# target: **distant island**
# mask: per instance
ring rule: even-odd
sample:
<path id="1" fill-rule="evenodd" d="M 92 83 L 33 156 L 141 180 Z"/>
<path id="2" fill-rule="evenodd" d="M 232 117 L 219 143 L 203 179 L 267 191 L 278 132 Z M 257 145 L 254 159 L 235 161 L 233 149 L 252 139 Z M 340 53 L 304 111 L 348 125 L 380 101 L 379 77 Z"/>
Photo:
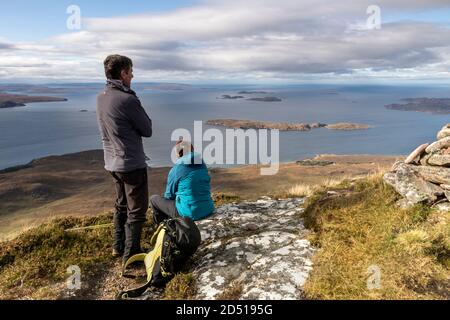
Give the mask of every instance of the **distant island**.
<path id="1" fill-rule="evenodd" d="M 250 98 L 246 100 L 254 101 L 269 102 L 278 102 L 282 101 L 282 99 L 277 97 L 264 97 L 260 98 Z"/>
<path id="2" fill-rule="evenodd" d="M 329 129 L 334 130 L 362 130 L 371 128 L 371 126 L 369 125 L 353 123 L 338 123 L 334 124 L 332 124 L 325 126 Z"/>
<path id="3" fill-rule="evenodd" d="M 243 96 L 236 96 L 226 95 L 222 95 L 221 99 L 242 99 L 246 97 Z"/>
<path id="4" fill-rule="evenodd" d="M 391 104 L 384 106 L 388 109 L 393 110 L 406 111 L 427 112 L 435 114 L 450 114 L 450 98 L 429 98 L 423 97 L 425 98 L 411 98 L 401 99 L 406 102 L 402 104 Z"/>
<path id="5" fill-rule="evenodd" d="M 58 97 L 40 96 L 17 95 L 13 94 L 0 93 L 0 108 L 5 108 L 22 107 L 26 105 L 26 103 L 43 102 L 50 102 L 67 101 L 67 99 Z"/>
<path id="6" fill-rule="evenodd" d="M 238 92 L 238 94 L 266 94 L 269 92 L 261 91 L 242 91 Z"/>
<path id="7" fill-rule="evenodd" d="M 207 125 L 228 127 L 226 128 L 243 129 L 245 130 L 250 129 L 274 129 L 282 131 L 309 131 L 312 129 L 325 127 L 329 129 L 336 130 L 358 130 L 367 129 L 371 126 L 361 124 L 347 123 L 341 123 L 333 124 L 329 125 L 321 123 L 314 123 L 310 124 L 300 123 L 275 122 L 261 121 L 247 120 L 225 119 L 214 119 L 206 121 Z"/>

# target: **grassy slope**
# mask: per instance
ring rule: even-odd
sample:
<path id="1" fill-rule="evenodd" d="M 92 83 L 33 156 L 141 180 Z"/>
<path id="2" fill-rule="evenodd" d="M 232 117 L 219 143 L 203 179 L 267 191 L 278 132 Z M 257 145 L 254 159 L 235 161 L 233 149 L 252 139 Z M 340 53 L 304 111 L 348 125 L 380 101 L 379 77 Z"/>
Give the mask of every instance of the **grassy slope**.
<path id="1" fill-rule="evenodd" d="M 406 210 L 398 209 L 395 205 L 398 196 L 392 188 L 384 183 L 379 175 L 351 184 L 347 182 L 331 189 L 336 192 L 328 193 L 331 188 L 318 190 L 307 202 L 305 213 L 305 221 L 308 227 L 314 230 L 311 239 L 319 248 L 314 258 L 314 267 L 306 286 L 307 297 L 311 299 L 450 299 L 450 218 L 449 213 L 438 212 L 422 205 Z M 369 290 L 366 283 L 369 277 L 368 268 L 372 265 L 379 266 L 381 273 L 380 289 Z"/>
<path id="2" fill-rule="evenodd" d="M 87 218 L 68 217 L 56 219 L 51 222 L 29 230 L 13 240 L 7 241 L 0 244 L 0 299 L 95 299 L 104 298 L 99 291 L 105 276 L 108 274 L 118 260 L 111 257 L 112 243 L 112 227 L 103 227 L 96 229 L 66 231 L 73 228 L 98 225 L 103 226 L 112 223 L 112 212 L 95 217 Z M 185 299 L 191 297 L 195 292 L 195 281 L 187 269 L 175 278 L 168 286 L 165 294 L 160 298 L 175 299 Z M 82 274 L 82 290 L 73 295 L 67 291 L 65 282 L 68 277 L 67 268 L 73 265 L 80 267 Z M 149 241 L 155 228 L 151 221 L 151 210 L 149 212 L 142 239 L 142 248 L 149 248 Z M 216 193 L 213 198 L 217 206 L 230 202 L 240 200 L 236 196 Z M 112 298 L 116 292 L 109 294 L 107 298 Z M 135 286 L 130 282 L 129 287 Z"/>
<path id="3" fill-rule="evenodd" d="M 317 159 L 337 161 L 336 165 L 324 167 L 303 167 L 293 164 L 283 164 L 278 176 L 264 177 L 258 176 L 258 168 L 254 166 L 239 168 L 212 170 L 216 205 L 238 199 L 230 195 L 239 193 L 242 199 L 253 198 L 262 195 L 288 196 L 303 193 L 310 195 L 305 212 L 305 222 L 313 231 L 311 239 L 319 249 L 314 258 L 314 268 L 306 286 L 307 298 L 315 299 L 450 299 L 449 267 L 450 234 L 449 215 L 419 206 L 409 210 L 400 210 L 394 204 L 398 196 L 392 188 L 384 184 L 380 176 L 366 178 L 357 182 L 337 184 L 341 177 L 359 176 L 391 166 L 393 159 L 389 157 L 374 163 L 363 157 L 323 156 Z M 79 265 L 83 271 L 82 283 L 87 284 L 74 298 L 93 299 L 98 298 L 96 290 L 102 281 L 106 271 L 111 269 L 114 262 L 109 255 L 111 248 L 111 228 L 74 232 L 63 232 L 69 227 L 111 223 L 111 213 L 104 214 L 111 207 L 112 189 L 110 178 L 102 172 L 100 164 L 92 159 L 90 154 L 77 159 L 53 157 L 42 161 L 31 168 L 20 170 L 16 176 L 0 175 L 0 183 L 12 181 L 16 189 L 24 188 L 37 179 L 51 187 L 73 180 L 74 185 L 63 189 L 67 194 L 56 199 L 28 199 L 27 205 L 31 205 L 30 214 L 40 223 L 39 215 L 51 218 L 61 208 L 65 209 L 61 216 L 67 216 L 72 209 L 76 217 L 59 219 L 25 233 L 13 240 L 0 244 L 0 298 L 43 299 L 70 298 L 65 290 L 66 268 L 71 265 Z M 195 281 L 187 269 L 169 284 L 162 298 L 171 299 L 189 299 L 195 292 Z M 381 289 L 367 290 L 368 267 L 375 264 L 381 269 Z M 167 168 L 152 169 L 151 190 L 158 192 L 163 188 Z M 44 180 L 40 174 L 39 166 L 45 170 L 51 168 L 53 172 L 47 172 L 53 180 L 57 175 L 62 181 Z M 149 239 L 154 226 L 148 224 L 143 239 Z M 72 161 L 80 166 L 68 171 L 67 164 Z M 20 210 L 12 213 L 11 218 L 16 218 L 24 212 Z M 310 187 L 322 183 L 329 185 L 321 189 Z M 26 224 L 32 224 L 36 221 L 25 217 Z M 231 291 L 226 298 L 234 297 Z M 76 176 L 82 181 L 76 184 Z"/>

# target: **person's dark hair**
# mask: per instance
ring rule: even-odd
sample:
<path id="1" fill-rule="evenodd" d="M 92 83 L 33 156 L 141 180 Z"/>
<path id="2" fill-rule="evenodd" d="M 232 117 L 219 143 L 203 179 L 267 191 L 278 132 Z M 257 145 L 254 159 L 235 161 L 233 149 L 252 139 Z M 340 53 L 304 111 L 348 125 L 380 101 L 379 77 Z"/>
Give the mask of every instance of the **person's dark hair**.
<path id="1" fill-rule="evenodd" d="M 180 158 L 183 157 L 184 153 L 184 151 L 188 151 L 190 148 L 190 152 L 194 152 L 194 148 L 192 144 L 188 141 L 183 141 L 181 138 L 176 144 L 176 149 L 177 153 Z"/>
<path id="2" fill-rule="evenodd" d="M 120 79 L 121 71 L 124 70 L 128 71 L 132 68 L 133 64 L 131 59 L 125 56 L 117 55 L 111 55 L 106 58 L 104 62 L 105 74 L 107 79 L 113 79 L 118 80 Z"/>

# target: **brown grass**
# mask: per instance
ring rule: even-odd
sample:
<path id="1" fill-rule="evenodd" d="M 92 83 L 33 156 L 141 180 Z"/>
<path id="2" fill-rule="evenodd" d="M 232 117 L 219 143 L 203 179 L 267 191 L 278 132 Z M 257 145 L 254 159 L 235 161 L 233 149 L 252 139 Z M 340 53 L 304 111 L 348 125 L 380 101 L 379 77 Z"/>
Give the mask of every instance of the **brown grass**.
<path id="1" fill-rule="evenodd" d="M 399 197 L 392 188 L 384 183 L 379 174 L 353 183 L 347 181 L 333 188 L 324 188 L 318 191 L 307 201 L 304 215 L 306 226 L 314 230 L 310 240 L 320 248 L 314 256 L 314 267 L 305 287 L 307 299 L 450 299 L 450 275 L 449 268 L 450 232 L 449 215 L 420 205 L 408 210 L 403 210 L 396 207 L 395 202 Z M 381 287 L 377 289 L 369 289 L 367 284 L 374 265 L 381 270 Z"/>
<path id="2" fill-rule="evenodd" d="M 179 273 L 168 283 L 165 289 L 164 296 L 164 300 L 189 300 L 193 299 L 196 293 L 196 282 L 195 278 L 192 273 Z"/>
<path id="3" fill-rule="evenodd" d="M 217 296 L 216 300 L 239 300 L 242 295 L 243 291 L 243 289 L 242 284 L 235 282 L 233 282 L 230 286 Z"/>

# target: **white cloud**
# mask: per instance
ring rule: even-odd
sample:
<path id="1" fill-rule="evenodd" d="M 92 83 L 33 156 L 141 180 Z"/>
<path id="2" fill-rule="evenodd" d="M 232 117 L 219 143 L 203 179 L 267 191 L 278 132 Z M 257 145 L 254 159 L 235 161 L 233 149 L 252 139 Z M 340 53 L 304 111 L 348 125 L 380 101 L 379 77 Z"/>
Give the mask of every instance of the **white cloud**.
<path id="1" fill-rule="evenodd" d="M 60 35 L 35 43 L 8 43 L 0 38 L 0 76 L 60 79 L 98 80 L 103 78 L 101 63 L 105 56 L 112 53 L 128 54 L 134 60 L 137 79 L 146 80 L 167 80 L 188 81 L 218 79 L 278 80 L 315 79 L 332 79 L 372 78 L 378 76 L 391 79 L 448 77 L 450 50 L 450 29 L 436 24 L 409 21 L 383 24 L 381 30 L 366 30 L 362 28 L 367 18 L 366 9 L 371 1 L 338 1 L 312 0 L 244 1 L 231 0 L 227 1 L 209 1 L 193 7 L 160 14 L 150 14 L 105 18 L 87 18 L 83 20 L 84 30 Z M 447 5 L 448 1 L 434 0 L 429 1 L 379 0 L 378 4 L 384 13 L 407 12 L 416 10 L 433 9 Z"/>

